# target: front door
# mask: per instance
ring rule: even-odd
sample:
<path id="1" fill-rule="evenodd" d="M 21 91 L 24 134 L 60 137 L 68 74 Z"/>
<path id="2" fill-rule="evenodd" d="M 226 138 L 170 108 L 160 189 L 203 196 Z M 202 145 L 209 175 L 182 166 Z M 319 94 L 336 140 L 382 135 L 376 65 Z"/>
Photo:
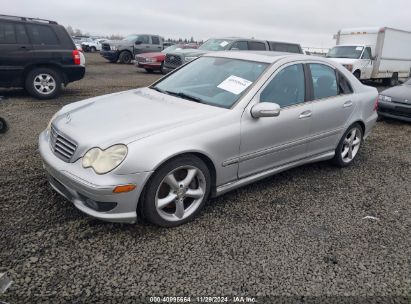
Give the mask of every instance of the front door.
<path id="1" fill-rule="evenodd" d="M 304 65 L 301 63 L 293 63 L 282 67 L 279 71 L 275 72 L 271 78 L 255 97 L 255 101 L 250 103 L 243 114 L 241 124 L 241 138 L 239 168 L 239 178 L 243 177 L 301 159 L 306 156 L 307 144 L 307 139 L 310 135 L 311 123 L 312 107 L 311 103 L 307 101 L 308 96 L 305 81 Z M 275 117 L 267 117 L 255 119 L 250 115 L 251 107 L 257 102 L 273 102 L 279 104 L 281 108 L 280 116 Z"/>

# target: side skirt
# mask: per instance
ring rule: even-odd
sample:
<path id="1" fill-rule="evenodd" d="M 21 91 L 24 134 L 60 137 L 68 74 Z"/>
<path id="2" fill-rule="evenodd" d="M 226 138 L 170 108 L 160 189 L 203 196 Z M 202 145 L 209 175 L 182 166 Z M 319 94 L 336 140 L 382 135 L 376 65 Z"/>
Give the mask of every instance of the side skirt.
<path id="1" fill-rule="evenodd" d="M 217 187 L 216 192 L 216 196 L 219 196 L 230 191 L 235 189 L 265 178 L 278 173 L 304 164 L 322 161 L 331 159 L 335 156 L 335 151 L 330 151 L 328 152 L 311 156 L 306 158 L 277 167 L 261 172 L 243 178 Z"/>

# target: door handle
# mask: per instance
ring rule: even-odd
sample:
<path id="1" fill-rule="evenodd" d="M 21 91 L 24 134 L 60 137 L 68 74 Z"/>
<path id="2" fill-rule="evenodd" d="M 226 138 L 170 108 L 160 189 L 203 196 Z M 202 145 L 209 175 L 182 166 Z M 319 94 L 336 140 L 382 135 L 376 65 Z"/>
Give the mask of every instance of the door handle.
<path id="1" fill-rule="evenodd" d="M 303 112 L 299 115 L 299 119 L 303 119 L 306 118 L 311 117 L 312 113 L 310 110 L 308 110 Z"/>
<path id="2" fill-rule="evenodd" d="M 343 106 L 345 108 L 350 107 L 354 104 L 353 103 L 350 99 L 350 101 L 346 101 Z"/>

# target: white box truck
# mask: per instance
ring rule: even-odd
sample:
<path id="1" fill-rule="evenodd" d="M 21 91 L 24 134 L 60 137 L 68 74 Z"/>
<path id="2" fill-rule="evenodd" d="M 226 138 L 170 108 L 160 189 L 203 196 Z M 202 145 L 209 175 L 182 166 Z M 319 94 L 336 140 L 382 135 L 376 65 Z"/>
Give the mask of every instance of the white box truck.
<path id="1" fill-rule="evenodd" d="M 331 49 L 326 56 L 336 61 L 344 66 L 356 76 L 359 80 L 374 80 L 381 79 L 385 84 L 390 86 L 397 85 L 399 79 L 407 78 L 411 76 L 411 32 L 385 27 L 376 27 L 374 28 L 359 28 L 341 29 L 336 36 L 336 46 Z"/>

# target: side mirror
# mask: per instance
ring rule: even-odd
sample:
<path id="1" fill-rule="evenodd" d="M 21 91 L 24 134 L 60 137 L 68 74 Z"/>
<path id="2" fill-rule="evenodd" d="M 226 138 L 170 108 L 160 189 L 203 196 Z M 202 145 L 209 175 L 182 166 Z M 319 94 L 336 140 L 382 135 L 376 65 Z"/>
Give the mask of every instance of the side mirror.
<path id="1" fill-rule="evenodd" d="M 280 111 L 281 109 L 279 105 L 275 103 L 267 102 L 260 102 L 252 107 L 251 110 L 251 115 L 253 118 L 268 117 L 275 117 L 280 115 Z"/>
<path id="2" fill-rule="evenodd" d="M 137 40 L 136 42 L 135 40 L 135 45 L 139 45 L 142 44 L 142 41 Z"/>

